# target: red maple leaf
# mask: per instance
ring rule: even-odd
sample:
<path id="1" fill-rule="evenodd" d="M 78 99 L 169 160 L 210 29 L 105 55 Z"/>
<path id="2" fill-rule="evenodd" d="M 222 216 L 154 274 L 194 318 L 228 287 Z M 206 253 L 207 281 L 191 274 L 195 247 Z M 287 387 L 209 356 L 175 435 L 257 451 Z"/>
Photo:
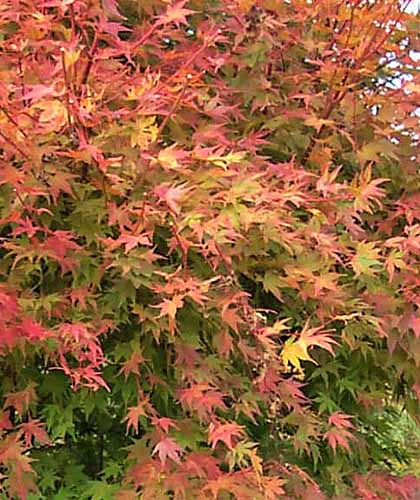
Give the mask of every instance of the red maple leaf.
<path id="1" fill-rule="evenodd" d="M 37 226 L 34 226 L 31 220 L 27 218 L 23 218 L 16 222 L 20 225 L 15 228 L 14 228 L 12 232 L 14 236 L 17 236 L 21 234 L 25 234 L 30 238 L 31 238 L 35 235 L 37 231 L 41 230 L 41 228 Z"/>
<path id="2" fill-rule="evenodd" d="M 192 452 L 194 453 L 189 454 L 184 464 L 185 469 L 192 472 L 198 476 L 204 478 L 208 478 L 209 480 L 216 479 L 222 474 L 219 467 L 219 463 L 218 459 L 208 454 L 201 453 L 197 452 Z"/>
<path id="3" fill-rule="evenodd" d="M 352 417 L 349 415 L 337 412 L 335 412 L 329 416 L 329 424 L 333 427 L 326 432 L 324 437 L 328 442 L 331 447 L 335 453 L 337 446 L 340 446 L 344 448 L 348 451 L 350 451 L 349 441 L 355 439 L 355 437 L 348 429 L 354 428 L 354 424 L 350 420 Z"/>
<path id="4" fill-rule="evenodd" d="M 263 484 L 263 488 L 266 500 L 275 500 L 285 494 L 285 491 L 283 487 L 285 482 L 284 480 L 277 477 L 262 477 Z"/>
<path id="5" fill-rule="evenodd" d="M 181 391 L 179 398 L 182 404 L 192 409 L 196 410 L 199 418 L 204 419 L 208 417 L 213 412 L 215 408 L 225 409 L 226 407 L 223 401 L 223 395 L 221 392 L 214 390 L 210 385 L 204 384 L 195 384 L 190 387 Z"/>
<path id="6" fill-rule="evenodd" d="M 136 434 L 138 433 L 139 419 L 142 416 L 149 418 L 147 412 L 151 413 L 152 409 L 150 405 L 146 399 L 140 402 L 135 406 L 128 408 L 128 412 L 125 421 L 127 421 L 127 434 L 130 429 L 132 426 Z"/>
<path id="7" fill-rule="evenodd" d="M 129 359 L 125 362 L 124 362 L 119 374 L 123 373 L 126 379 L 127 379 L 130 374 L 135 374 L 139 376 L 140 376 L 139 365 L 143 363 L 145 360 L 140 352 L 134 352 Z"/>
<path id="8" fill-rule="evenodd" d="M 164 466 L 168 457 L 177 463 L 181 463 L 180 457 L 184 450 L 172 439 L 168 437 L 166 437 L 157 444 L 153 450 L 152 454 L 154 455 L 158 453 L 160 461 L 161 461 L 163 466 Z"/>
<path id="9" fill-rule="evenodd" d="M 43 327 L 38 323 L 29 318 L 23 318 L 21 325 L 20 325 L 23 336 L 32 342 L 42 340 L 50 336 L 50 332 Z"/>
<path id="10" fill-rule="evenodd" d="M 349 441 L 354 437 L 349 431 L 336 429 L 331 429 L 325 433 L 325 437 L 335 453 L 337 446 L 340 446 L 344 448 L 350 453 L 350 448 Z"/>
<path id="11" fill-rule="evenodd" d="M 187 182 L 177 186 L 171 186 L 167 184 L 161 184 L 157 186 L 154 190 L 154 194 L 158 197 L 160 202 L 164 202 L 168 207 L 173 214 L 178 215 L 180 211 L 178 203 L 192 188 L 186 188 Z"/>
<path id="12" fill-rule="evenodd" d="M 93 296 L 92 295 L 91 291 L 87 288 L 72 288 L 70 292 L 70 300 L 73 307 L 77 306 L 82 310 L 86 309 L 87 307 L 87 297 L 91 298 Z"/>
<path id="13" fill-rule="evenodd" d="M 57 94 L 53 86 L 49 86 L 41 84 L 36 84 L 34 85 L 29 85 L 25 86 L 25 91 L 21 99 L 26 101 L 31 100 L 34 102 L 47 96 L 50 97 L 54 96 Z"/>
<path id="14" fill-rule="evenodd" d="M 22 390 L 14 393 L 7 393 L 5 399 L 4 408 L 11 407 L 15 409 L 19 416 L 22 416 L 28 409 L 31 403 L 37 401 L 37 396 L 33 385 L 29 385 L 29 386 Z"/>
<path id="15" fill-rule="evenodd" d="M 13 429 L 13 427 L 12 423 L 10 421 L 8 412 L 6 412 L 0 411 L 0 431 Z"/>
<path id="16" fill-rule="evenodd" d="M 81 247 L 73 241 L 73 234 L 69 231 L 58 230 L 50 233 L 52 234 L 46 238 L 42 246 L 43 250 L 52 258 L 56 260 L 60 265 L 63 271 L 71 270 L 75 266 L 75 262 L 72 258 L 68 257 L 68 252 L 81 251 Z"/>
<path id="17" fill-rule="evenodd" d="M 152 424 L 159 427 L 160 428 L 166 433 L 168 433 L 170 428 L 173 427 L 173 428 L 178 430 L 180 429 L 178 425 L 171 419 L 167 417 L 161 417 L 159 418 L 155 417 L 153 418 L 152 419 Z"/>
<path id="18" fill-rule="evenodd" d="M 173 5 L 169 5 L 165 13 L 158 17 L 158 23 L 162 25 L 172 23 L 179 27 L 180 24 L 188 24 L 186 17 L 187 16 L 195 13 L 195 11 L 188 9 L 183 8 L 187 1 L 188 0 L 183 0 Z"/>
<path id="19" fill-rule="evenodd" d="M 33 480 L 33 470 L 30 464 L 32 459 L 24 454 L 25 451 L 17 433 L 12 433 L 0 444 L 0 463 L 9 469 L 8 479 L 9 479 L 10 488 L 8 497 L 12 498 L 17 497 L 23 500 L 27 498 L 29 492 L 38 490 Z"/>
<path id="20" fill-rule="evenodd" d="M 219 441 L 223 442 L 229 449 L 233 449 L 232 438 L 238 438 L 242 436 L 244 427 L 237 424 L 232 423 L 220 424 L 216 423 L 211 423 L 209 427 L 209 443 L 211 444 L 213 449 L 214 449 Z"/>
<path id="21" fill-rule="evenodd" d="M 420 338 L 420 315 L 418 315 L 418 316 L 413 313 L 410 317 L 409 324 L 409 326 L 413 331 L 416 338 Z"/>
<path id="22" fill-rule="evenodd" d="M 18 428 L 23 437 L 25 446 L 29 448 L 32 443 L 33 438 L 41 444 L 50 444 L 51 442 L 48 435 L 42 425 L 40 420 L 35 419 L 31 419 L 26 422 L 20 424 Z"/>
<path id="23" fill-rule="evenodd" d="M 339 412 L 335 412 L 329 416 L 329 424 L 339 428 L 354 428 L 354 424 L 349 420 L 353 417 L 350 415 L 344 414 Z"/>
<path id="24" fill-rule="evenodd" d="M 17 302 L 17 297 L 13 294 L 7 293 L 4 288 L 0 286 L 0 306 L 3 314 L 12 315 L 17 315 L 20 309 Z"/>
<path id="25" fill-rule="evenodd" d="M 176 346 L 176 353 L 177 355 L 176 362 L 178 366 L 184 366 L 187 368 L 193 368 L 199 359 L 199 356 L 195 348 L 189 344 L 185 343 L 177 343 Z"/>
<path id="26" fill-rule="evenodd" d="M 146 234 L 135 235 L 126 233 L 122 234 L 115 240 L 111 238 L 100 238 L 100 241 L 104 243 L 110 250 L 114 250 L 114 249 L 124 245 L 126 254 L 139 245 L 151 246 L 150 237 Z"/>

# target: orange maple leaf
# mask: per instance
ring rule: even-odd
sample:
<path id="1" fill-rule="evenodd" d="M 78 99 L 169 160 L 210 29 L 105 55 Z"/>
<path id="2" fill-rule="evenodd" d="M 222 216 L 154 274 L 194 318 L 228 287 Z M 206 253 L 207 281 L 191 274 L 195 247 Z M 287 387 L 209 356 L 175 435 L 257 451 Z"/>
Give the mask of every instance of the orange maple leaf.
<path id="1" fill-rule="evenodd" d="M 243 435 L 243 431 L 244 427 L 237 424 L 232 423 L 222 424 L 217 424 L 211 423 L 209 427 L 209 441 L 214 449 L 219 441 L 224 442 L 229 449 L 233 449 L 233 445 L 232 440 L 235 437 L 240 437 Z"/>

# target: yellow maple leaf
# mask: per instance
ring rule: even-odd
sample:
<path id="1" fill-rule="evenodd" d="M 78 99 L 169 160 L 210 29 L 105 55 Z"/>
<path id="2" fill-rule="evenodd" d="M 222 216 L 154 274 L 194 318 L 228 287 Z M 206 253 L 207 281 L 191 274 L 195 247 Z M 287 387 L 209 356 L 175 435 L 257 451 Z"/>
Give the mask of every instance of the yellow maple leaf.
<path id="1" fill-rule="evenodd" d="M 31 111 L 35 111 L 40 112 L 39 117 L 39 122 L 42 127 L 44 133 L 48 133 L 60 130 L 60 128 L 67 122 L 67 108 L 57 99 L 46 99 L 38 102 L 31 107 Z"/>
<path id="2" fill-rule="evenodd" d="M 285 343 L 281 353 L 281 357 L 283 362 L 286 367 L 290 365 L 297 370 L 302 373 L 301 361 L 314 361 L 309 355 L 307 351 L 308 347 L 305 342 L 305 340 L 301 338 L 297 340 L 293 338 L 289 338 Z"/>
<path id="3" fill-rule="evenodd" d="M 177 146 L 175 145 L 168 147 L 160 151 L 158 155 L 158 160 L 163 167 L 169 169 L 177 168 L 179 166 L 177 160 L 176 155 L 174 152 L 174 148 Z"/>
<path id="4" fill-rule="evenodd" d="M 69 50 L 64 50 L 64 61 L 66 69 L 68 69 L 76 64 L 76 63 L 79 59 L 81 52 L 81 50 L 73 49 Z"/>
<path id="5" fill-rule="evenodd" d="M 143 116 L 137 120 L 133 129 L 130 135 L 131 147 L 140 146 L 140 148 L 145 149 L 152 143 L 156 140 L 158 132 L 158 127 L 155 122 L 156 122 L 156 116 Z"/>

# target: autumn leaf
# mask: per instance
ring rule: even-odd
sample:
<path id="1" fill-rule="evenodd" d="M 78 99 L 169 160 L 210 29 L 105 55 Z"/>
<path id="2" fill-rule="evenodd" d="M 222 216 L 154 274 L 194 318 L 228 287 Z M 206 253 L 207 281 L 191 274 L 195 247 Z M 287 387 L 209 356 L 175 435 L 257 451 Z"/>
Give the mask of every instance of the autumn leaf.
<path id="1" fill-rule="evenodd" d="M 291 337 L 285 343 L 281 352 L 281 357 L 283 362 L 286 367 L 289 365 L 296 369 L 300 372 L 302 371 L 301 361 L 309 361 L 314 362 L 307 352 L 308 346 L 305 341 L 297 340 Z"/>
<path id="2" fill-rule="evenodd" d="M 35 390 L 34 385 L 30 384 L 24 389 L 20 391 L 13 393 L 7 393 L 4 404 L 4 408 L 14 408 L 18 414 L 18 415 L 23 416 L 28 410 L 31 404 L 37 400 L 37 396 Z"/>
<path id="3" fill-rule="evenodd" d="M 39 121 L 43 133 L 46 134 L 57 131 L 64 126 L 68 118 L 67 109 L 58 99 L 51 99 L 47 100 L 40 100 L 33 105 L 33 111 L 40 112 Z"/>
<path id="4" fill-rule="evenodd" d="M 73 49 L 69 49 L 71 50 L 65 50 L 64 53 L 64 63 L 67 69 L 71 68 L 72 67 L 76 64 L 80 56 L 81 52 L 81 50 Z M 108 0 L 104 0 L 104 2 L 106 1 L 110 1 Z"/>
<path id="5" fill-rule="evenodd" d="M 229 457 L 229 464 L 230 470 L 234 470 L 236 466 L 241 467 L 245 466 L 249 461 L 255 472 L 259 477 L 263 475 L 262 462 L 261 458 L 257 455 L 257 443 L 250 442 L 244 441 L 239 441 L 235 446 L 230 452 Z"/>
<path id="6" fill-rule="evenodd" d="M 233 349 L 233 345 L 232 338 L 226 330 L 222 330 L 214 339 L 214 343 L 217 348 L 217 349 L 221 356 L 229 356 L 229 354 L 232 350 Z"/>
<path id="7" fill-rule="evenodd" d="M 170 169 L 176 169 L 179 165 L 177 158 L 179 155 L 176 149 L 176 144 L 174 145 L 160 150 L 157 159 L 161 165 L 165 168 Z"/>
<path id="8" fill-rule="evenodd" d="M 410 327 L 413 331 L 416 338 L 420 338 L 420 315 L 412 314 L 409 321 L 409 325 Z"/>
<path id="9" fill-rule="evenodd" d="M 385 269 L 387 270 L 389 277 L 389 281 L 392 282 L 394 278 L 395 272 L 396 269 L 401 270 L 407 269 L 407 265 L 404 259 L 404 253 L 401 251 L 393 248 L 389 254 L 385 259 Z"/>
<path id="10" fill-rule="evenodd" d="M 381 199 L 385 197 L 385 189 L 377 187 L 387 181 L 389 180 L 384 178 L 372 179 L 372 165 L 370 162 L 369 165 L 357 176 L 353 180 L 350 188 L 355 198 L 354 203 L 355 212 L 367 211 L 369 213 L 373 213 L 373 209 L 374 205 L 380 208 L 382 207 Z"/>
<path id="11" fill-rule="evenodd" d="M 187 183 L 185 183 L 177 186 L 171 186 L 163 184 L 158 186 L 154 189 L 154 194 L 158 197 L 160 202 L 164 202 L 168 207 L 173 214 L 177 215 L 181 212 L 178 204 L 186 195 L 192 188 L 186 188 Z"/>
<path id="12" fill-rule="evenodd" d="M 224 443 L 229 449 L 233 449 L 232 438 L 238 438 L 242 436 L 244 427 L 237 424 L 228 423 L 224 424 L 218 423 L 211 423 L 209 427 L 209 442 L 212 446 L 213 450 L 219 441 Z"/>
<path id="13" fill-rule="evenodd" d="M 124 362 L 119 374 L 123 373 L 126 380 L 130 374 L 134 374 L 140 377 L 140 366 L 145 360 L 140 352 L 134 352 L 127 361 Z"/>
<path id="14" fill-rule="evenodd" d="M 138 146 L 142 149 L 147 149 L 151 143 L 153 143 L 157 138 L 158 131 L 158 127 L 156 124 L 156 117 L 152 116 L 147 117 L 142 117 L 136 120 L 136 121 L 133 125 L 130 135 L 131 148 L 132 147 Z"/>
<path id="15" fill-rule="evenodd" d="M 299 340 L 308 347 L 318 346 L 326 350 L 334 356 L 334 352 L 331 345 L 338 345 L 338 342 L 331 337 L 330 333 L 335 330 L 325 330 L 321 327 L 309 328 L 309 320 L 305 324 L 303 329 L 300 333 Z"/>
<path id="16" fill-rule="evenodd" d="M 134 235 L 130 234 L 121 234 L 118 239 L 110 244 L 110 248 L 114 248 L 124 244 L 126 254 L 136 247 L 140 245 L 147 246 L 151 246 L 151 241 L 150 243 L 149 235 L 145 234 Z"/>
<path id="17" fill-rule="evenodd" d="M 167 417 L 161 417 L 159 418 L 156 417 L 152 418 L 152 424 L 155 426 L 159 427 L 166 433 L 168 433 L 170 428 L 173 428 L 178 430 L 180 429 L 179 427 L 174 420 Z"/>
<path id="18" fill-rule="evenodd" d="M 19 430 L 23 437 L 23 441 L 26 447 L 30 448 L 33 438 L 41 444 L 51 444 L 50 438 L 44 429 L 42 424 L 39 420 L 35 419 L 29 419 L 28 421 L 23 423 L 19 425 Z"/>
<path id="19" fill-rule="evenodd" d="M 197 414 L 200 419 L 207 419 L 209 415 L 213 413 L 216 408 L 224 410 L 226 406 L 223 400 L 223 393 L 214 389 L 213 387 L 207 384 L 193 384 L 192 386 L 181 390 L 179 393 L 179 400 L 185 407 L 197 411 Z"/>
<path id="20" fill-rule="evenodd" d="M 47 339 L 47 338 L 52 336 L 52 333 L 41 325 L 30 318 L 26 317 L 22 319 L 21 326 L 22 335 L 30 341 L 35 342 Z"/>
<path id="21" fill-rule="evenodd" d="M 187 2 L 186 0 L 181 1 L 168 6 L 164 14 L 158 17 L 158 23 L 164 25 L 170 23 L 174 23 L 178 26 L 181 24 L 188 24 L 186 17 L 187 16 L 195 13 L 195 11 L 189 9 L 185 9 L 184 6 Z"/>
<path id="22" fill-rule="evenodd" d="M 117 492 L 115 497 L 116 499 L 117 500 L 135 500 L 138 498 L 137 494 L 135 490 L 122 489 Z"/>
<path id="23" fill-rule="evenodd" d="M 102 2 L 103 8 L 107 16 L 112 18 L 121 20 L 126 19 L 120 13 L 118 9 L 118 4 L 117 0 L 102 0 Z"/>
<path id="24" fill-rule="evenodd" d="M 315 362 L 308 353 L 308 348 L 316 346 L 320 347 L 334 354 L 332 347 L 331 346 L 338 343 L 321 327 L 313 328 L 309 328 L 309 322 L 307 321 L 303 329 L 297 338 L 290 337 L 285 343 L 281 352 L 281 357 L 285 366 L 290 365 L 301 373 L 302 371 L 301 361 L 308 361 Z"/>
<path id="25" fill-rule="evenodd" d="M 364 274 L 370 276 L 374 276 L 379 270 L 382 265 L 381 261 L 380 250 L 376 246 L 375 242 L 359 242 L 356 247 L 356 252 L 351 261 L 352 266 L 357 276 Z"/>
<path id="26" fill-rule="evenodd" d="M 335 122 L 332 120 L 325 119 L 316 117 L 317 116 L 309 116 L 305 121 L 305 125 L 315 128 L 318 133 L 323 127 L 328 126 L 334 126 Z"/>
<path id="27" fill-rule="evenodd" d="M 144 417 L 148 418 L 146 404 L 145 400 L 137 405 L 128 408 L 127 417 L 126 415 L 125 421 L 127 421 L 127 434 L 131 428 L 131 426 L 137 435 L 139 431 L 139 418 L 143 416 Z"/>
<path id="28" fill-rule="evenodd" d="M 54 86 L 49 86 L 41 84 L 37 84 L 33 85 L 29 85 L 25 87 L 25 91 L 21 99 L 30 100 L 35 102 L 47 96 L 52 97 L 57 94 L 56 93 Z"/>
<path id="29" fill-rule="evenodd" d="M 26 499 L 29 493 L 37 490 L 37 488 L 34 481 L 35 473 L 31 465 L 32 459 L 24 454 L 25 450 L 15 434 L 10 434 L 2 443 L 0 447 L 0 464 L 8 468 L 9 468 L 10 494 L 19 498 Z"/>
<path id="30" fill-rule="evenodd" d="M 269 271 L 265 273 L 263 280 L 263 286 L 265 291 L 270 292 L 280 301 L 282 300 L 281 288 L 283 288 L 285 284 L 283 279 L 279 274 L 272 271 Z"/>
<path id="31" fill-rule="evenodd" d="M 175 462 L 179 464 L 181 463 L 181 457 L 183 450 L 172 438 L 166 437 L 159 442 L 153 449 L 153 455 L 158 454 L 160 460 L 163 466 L 165 466 L 167 458 L 171 459 Z"/>
<path id="32" fill-rule="evenodd" d="M 159 304 L 154 307 L 159 307 L 161 311 L 159 317 L 167 316 L 174 320 L 176 316 L 177 311 L 183 306 L 183 300 L 181 296 L 176 295 L 171 299 L 165 299 Z"/>
<path id="33" fill-rule="evenodd" d="M 329 424 L 336 427 L 341 429 L 346 428 L 354 428 L 354 424 L 351 421 L 352 416 L 338 412 L 333 412 L 329 417 L 329 421 L 328 419 Z"/>
<path id="34" fill-rule="evenodd" d="M 354 424 L 350 420 L 352 417 L 349 415 L 338 412 L 334 412 L 336 413 L 331 414 L 328 421 L 331 428 L 326 432 L 324 437 L 328 442 L 335 454 L 337 446 L 343 447 L 350 453 L 350 441 L 355 439 L 355 436 L 349 430 L 354 428 Z"/>
<path id="35" fill-rule="evenodd" d="M 9 418 L 9 412 L 5 411 L 1 411 L 0 414 L 0 432 L 4 430 L 9 430 L 13 428 L 13 426 Z"/>
<path id="36" fill-rule="evenodd" d="M 263 490 L 267 500 L 275 500 L 282 496 L 286 493 L 284 488 L 285 480 L 275 476 L 273 477 L 262 477 Z"/>

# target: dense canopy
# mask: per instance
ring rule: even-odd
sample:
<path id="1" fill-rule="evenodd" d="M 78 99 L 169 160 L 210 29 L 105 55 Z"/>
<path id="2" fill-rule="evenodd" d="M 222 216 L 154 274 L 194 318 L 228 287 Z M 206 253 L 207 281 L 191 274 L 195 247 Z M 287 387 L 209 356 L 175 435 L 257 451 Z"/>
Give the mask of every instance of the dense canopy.
<path id="1" fill-rule="evenodd" d="M 410 1 L 368 0 L 4 0 L 0 1 L 0 452 L 0 498 L 124 500 L 140 499 L 358 499 L 417 499 L 420 491 L 420 247 L 419 69 L 420 17 L 406 11 Z"/>

